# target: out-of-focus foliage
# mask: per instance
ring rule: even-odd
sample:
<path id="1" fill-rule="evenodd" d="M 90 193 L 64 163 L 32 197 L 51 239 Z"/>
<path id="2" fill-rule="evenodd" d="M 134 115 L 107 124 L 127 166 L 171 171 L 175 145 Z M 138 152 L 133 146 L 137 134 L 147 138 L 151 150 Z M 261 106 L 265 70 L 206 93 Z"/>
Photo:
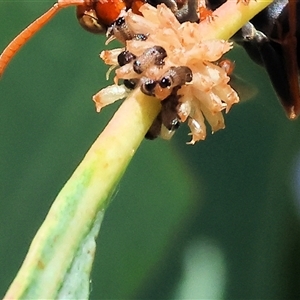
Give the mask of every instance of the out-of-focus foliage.
<path id="1" fill-rule="evenodd" d="M 191 147 L 184 144 L 189 140 L 185 126 L 181 127 L 172 141 L 144 141 L 129 167 L 107 212 L 98 240 L 98 247 L 91 285 L 91 299 L 188 298 L 268 299 L 299 298 L 300 249 L 299 214 L 299 200 L 296 196 L 299 151 L 300 121 L 291 122 L 286 119 L 262 69 L 256 66 L 238 49 L 232 55 L 236 61 L 237 72 L 258 87 L 259 93 L 255 99 L 236 106 L 226 117 L 226 129 L 208 137 L 206 141 Z M 104 85 L 106 68 L 97 56 L 104 47 L 104 40 L 100 37 L 86 33 L 76 23 L 73 8 L 62 11 L 22 49 L 9 66 L 0 82 L 0 197 L 1 201 L 0 258 L 1 279 L 0 288 L 3 296 L 17 271 L 36 231 L 43 220 L 54 198 L 118 106 L 107 107 L 100 115 L 95 112 L 91 96 Z M 52 1 L 30 2 L 11 2 L 0 3 L 1 33 L 0 45 L 1 49 L 25 26 L 52 5 Z"/>

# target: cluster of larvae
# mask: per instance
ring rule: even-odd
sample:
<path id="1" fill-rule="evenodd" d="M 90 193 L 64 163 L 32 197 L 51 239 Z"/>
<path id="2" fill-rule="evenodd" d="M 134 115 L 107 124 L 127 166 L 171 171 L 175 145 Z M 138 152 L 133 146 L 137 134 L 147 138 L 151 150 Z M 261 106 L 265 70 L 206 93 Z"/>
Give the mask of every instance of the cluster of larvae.
<path id="1" fill-rule="evenodd" d="M 134 14 L 129 10 L 114 23 L 110 29 L 108 41 L 116 39 L 124 43 L 125 47 L 101 52 L 101 58 L 111 67 L 109 73 L 115 68 L 114 85 L 104 88 L 94 96 L 97 111 L 111 103 L 126 97 L 130 91 L 137 88 L 147 95 L 153 96 L 161 100 L 162 109 L 146 135 L 150 140 L 160 136 L 169 140 L 181 123 L 186 122 L 190 128 L 192 137 L 191 144 L 206 138 L 206 121 L 214 132 L 225 127 L 223 115 L 224 109 L 227 113 L 232 105 L 239 101 L 238 95 L 229 84 L 228 68 L 219 63 L 223 55 L 232 48 L 232 43 L 222 40 L 212 40 L 202 39 L 199 24 L 188 22 L 180 23 L 170 9 L 163 4 L 156 7 L 146 4 L 141 7 L 142 16 Z M 121 79 L 123 84 L 118 84 Z"/>

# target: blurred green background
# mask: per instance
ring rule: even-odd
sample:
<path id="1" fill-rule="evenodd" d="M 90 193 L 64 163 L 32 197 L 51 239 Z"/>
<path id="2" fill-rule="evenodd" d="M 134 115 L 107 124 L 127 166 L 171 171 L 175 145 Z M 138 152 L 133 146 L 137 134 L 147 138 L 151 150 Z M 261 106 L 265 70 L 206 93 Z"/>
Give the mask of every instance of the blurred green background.
<path id="1" fill-rule="evenodd" d="M 299 148 L 300 122 L 287 120 L 263 70 L 252 63 L 241 50 L 237 49 L 231 54 L 236 62 L 236 72 L 257 87 L 259 93 L 254 99 L 235 106 L 226 118 L 226 129 L 208 136 L 206 141 L 190 146 L 184 144 L 189 140 L 187 126 L 182 126 L 170 142 L 160 140 L 144 141 L 128 169 L 108 210 L 100 233 L 91 283 L 91 299 L 300 299 L 300 234 L 299 229 L 300 169 Z M 119 104 L 104 109 L 100 115 L 96 113 L 90 97 L 106 84 L 105 77 L 106 68 L 97 56 L 104 47 L 104 38 L 87 33 L 78 26 L 72 7 L 62 11 L 20 51 L 10 64 L 0 82 L 0 244 L 0 296 L 4 294 L 20 266 L 35 233 L 45 217 L 53 200 L 97 136 L 111 117 Z M 52 5 L 53 1 L 0 1 L 0 49 L 4 48 L 17 33 Z"/>

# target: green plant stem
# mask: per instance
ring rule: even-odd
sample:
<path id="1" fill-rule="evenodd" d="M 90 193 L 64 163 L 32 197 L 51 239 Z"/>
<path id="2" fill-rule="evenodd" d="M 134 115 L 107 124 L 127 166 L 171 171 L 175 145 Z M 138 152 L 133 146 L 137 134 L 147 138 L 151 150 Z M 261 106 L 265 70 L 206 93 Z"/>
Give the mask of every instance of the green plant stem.
<path id="1" fill-rule="evenodd" d="M 238 1 L 236 0 L 229 0 L 225 3 L 213 13 L 213 22 L 207 19 L 201 23 L 201 32 L 203 32 L 208 39 L 223 39 L 227 40 L 231 38 L 240 28 L 257 14 L 266 7 L 274 1 L 272 0 L 250 0 L 248 5 L 243 4 L 243 0 Z"/>
<path id="2" fill-rule="evenodd" d="M 5 298 L 16 299 L 24 298 L 29 299 L 38 298 L 51 299 L 55 298 L 78 247 L 82 241 L 89 233 L 95 221 L 98 212 L 106 208 L 110 197 L 147 131 L 160 109 L 160 104 L 157 99 L 145 96 L 137 90 L 123 103 L 105 129 L 92 146 L 77 169 L 58 195 L 47 216 L 32 242 L 29 251 L 21 268 L 10 288 Z"/>
<path id="3" fill-rule="evenodd" d="M 131 159 L 139 146 L 150 126 L 160 110 L 160 104 L 158 100 L 147 96 L 136 90 L 126 99 L 107 126 L 94 143 L 72 176 L 60 192 L 52 206 L 44 222 L 33 240 L 28 253 L 21 268 L 6 294 L 5 299 L 31 299 L 36 298 L 53 299 L 58 297 L 58 293 L 62 286 L 66 275 L 71 266 L 76 253 L 95 225 L 99 211 L 103 214 L 111 196 Z M 217 38 L 228 39 L 253 16 L 268 5 L 272 1 L 250 1 L 249 5 L 237 4 L 235 0 L 226 3 L 215 12 L 216 16 L 212 22 L 205 21 L 201 23 L 207 39 L 213 39 Z M 97 229 L 101 225 L 97 223 Z M 91 238 L 95 238 L 96 234 Z"/>

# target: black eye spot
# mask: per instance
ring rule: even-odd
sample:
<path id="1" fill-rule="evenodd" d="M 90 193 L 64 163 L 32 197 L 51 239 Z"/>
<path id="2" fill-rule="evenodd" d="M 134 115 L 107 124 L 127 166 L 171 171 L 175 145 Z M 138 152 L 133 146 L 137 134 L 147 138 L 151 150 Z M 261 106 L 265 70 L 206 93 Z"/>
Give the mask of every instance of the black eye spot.
<path id="1" fill-rule="evenodd" d="M 118 18 L 115 22 L 116 26 L 121 26 L 125 24 L 125 20 L 124 17 L 122 17 Z"/>
<path id="2" fill-rule="evenodd" d="M 121 52 L 118 56 L 117 58 L 119 66 L 123 66 L 129 63 L 135 59 L 137 57 L 134 54 L 126 50 L 126 51 Z"/>
<path id="3" fill-rule="evenodd" d="M 126 88 L 130 89 L 130 90 L 134 89 L 137 85 L 137 84 L 136 80 L 132 79 L 128 80 L 129 79 L 125 79 L 123 82 Z"/>
<path id="4" fill-rule="evenodd" d="M 159 85 L 163 88 L 167 88 L 167 87 L 171 86 L 171 82 L 169 78 L 165 77 L 164 77 L 160 80 Z"/>
<path id="5" fill-rule="evenodd" d="M 138 60 L 136 60 L 135 62 L 134 60 L 133 67 L 134 71 L 138 74 L 141 74 L 143 71 L 142 67 L 142 63 Z"/>
<path id="6" fill-rule="evenodd" d="M 154 95 L 154 90 L 157 84 L 157 82 L 151 79 L 147 79 L 141 86 L 141 90 L 144 94 L 149 95 Z"/>
<path id="7" fill-rule="evenodd" d="M 186 80 L 184 81 L 188 82 L 191 82 L 193 80 L 193 76 L 192 72 L 188 73 L 186 75 Z"/>

